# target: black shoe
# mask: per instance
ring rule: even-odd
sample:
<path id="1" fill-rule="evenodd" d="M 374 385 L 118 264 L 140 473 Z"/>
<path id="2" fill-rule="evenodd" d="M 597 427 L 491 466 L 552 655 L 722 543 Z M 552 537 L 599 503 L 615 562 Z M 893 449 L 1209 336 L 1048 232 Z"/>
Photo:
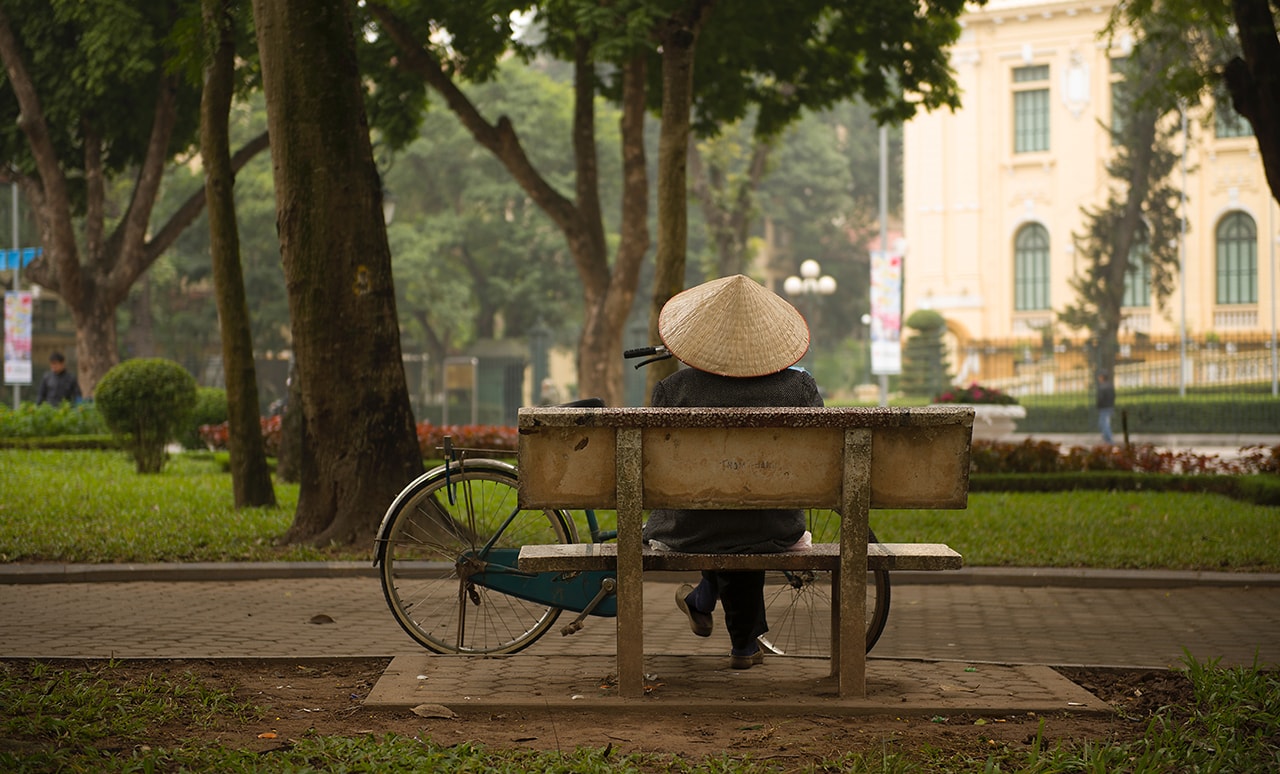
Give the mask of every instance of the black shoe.
<path id="1" fill-rule="evenodd" d="M 692 632 L 699 637 L 709 637 L 713 629 L 713 618 L 711 614 L 697 611 L 688 604 L 687 598 L 693 591 L 693 586 L 684 583 L 677 591 L 675 597 L 678 608 L 685 613 L 689 620 Z"/>

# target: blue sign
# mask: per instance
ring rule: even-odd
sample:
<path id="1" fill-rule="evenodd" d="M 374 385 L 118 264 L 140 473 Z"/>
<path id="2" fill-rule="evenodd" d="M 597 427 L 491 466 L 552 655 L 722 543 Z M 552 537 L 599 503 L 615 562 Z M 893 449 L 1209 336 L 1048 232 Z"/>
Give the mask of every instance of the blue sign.
<path id="1" fill-rule="evenodd" d="M 26 267 L 42 254 L 44 248 L 34 247 L 0 250 L 0 270 L 9 270 L 18 268 L 19 266 Z"/>

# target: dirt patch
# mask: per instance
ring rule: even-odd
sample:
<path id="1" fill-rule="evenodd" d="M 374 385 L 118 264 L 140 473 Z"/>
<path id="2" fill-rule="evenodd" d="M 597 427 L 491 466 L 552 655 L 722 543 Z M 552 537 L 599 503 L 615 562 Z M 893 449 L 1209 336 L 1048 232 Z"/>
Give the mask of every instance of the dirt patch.
<path id="1" fill-rule="evenodd" d="M 997 716 L 960 714 L 930 718 L 910 717 L 771 716 L 765 709 L 722 716 L 681 714 L 656 716 L 642 710 L 601 713 L 517 710 L 428 718 L 403 710 L 365 708 L 362 703 L 385 669 L 388 659 L 312 660 L 180 660 L 115 662 L 45 661 L 43 667 L 82 672 L 113 684 L 125 685 L 159 676 L 195 676 L 202 684 L 228 692 L 263 709 L 260 717 L 242 720 L 225 716 L 206 729 L 179 722 L 147 730 L 149 746 L 177 746 L 193 740 L 215 740 L 243 750 L 274 750 L 306 737 L 398 734 L 428 739 L 447 745 L 468 742 L 494 747 L 551 750 L 610 746 L 616 752 L 678 753 L 691 758 L 725 752 L 773 761 L 787 768 L 852 751 L 933 750 L 982 756 L 996 748 L 1018 749 L 1061 741 L 1127 741 L 1142 735 L 1145 719 L 1163 706 L 1192 703 L 1191 683 L 1179 673 L 1149 670 L 1062 669 L 1063 674 L 1118 710 L 1114 715 L 1102 717 L 1070 714 Z M 10 676 L 28 674 L 36 662 L 8 660 Z"/>

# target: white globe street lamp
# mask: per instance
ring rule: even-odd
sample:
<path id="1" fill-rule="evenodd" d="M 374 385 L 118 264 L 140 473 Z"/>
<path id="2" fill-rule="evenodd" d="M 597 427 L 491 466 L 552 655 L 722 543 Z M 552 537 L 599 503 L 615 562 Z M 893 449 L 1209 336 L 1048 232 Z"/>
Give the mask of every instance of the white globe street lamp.
<path id="1" fill-rule="evenodd" d="M 783 288 L 787 295 L 795 297 L 806 295 L 830 296 L 837 290 L 837 283 L 834 277 L 827 275 L 821 275 L 821 267 L 818 261 L 811 259 L 803 261 L 800 267 L 800 276 L 793 275 L 786 278 L 783 284 Z"/>
<path id="2" fill-rule="evenodd" d="M 783 283 L 784 292 L 790 297 L 797 300 L 802 296 L 830 296 L 837 290 L 837 283 L 835 278 L 828 275 L 822 275 L 819 261 L 808 259 L 801 263 L 799 276 L 792 275 L 786 278 Z M 813 328 L 813 321 L 809 320 L 810 327 Z"/>

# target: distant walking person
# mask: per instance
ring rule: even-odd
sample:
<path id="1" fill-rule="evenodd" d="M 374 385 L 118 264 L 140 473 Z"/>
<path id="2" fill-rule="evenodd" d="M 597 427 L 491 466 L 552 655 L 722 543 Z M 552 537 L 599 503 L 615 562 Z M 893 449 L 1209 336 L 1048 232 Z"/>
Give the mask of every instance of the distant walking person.
<path id="1" fill-rule="evenodd" d="M 36 403 L 38 405 L 46 402 L 55 407 L 67 401 L 77 403 L 83 398 L 76 377 L 65 368 L 65 357 L 59 352 L 53 352 L 49 359 L 50 369 L 41 380 Z"/>
<path id="2" fill-rule="evenodd" d="M 1103 442 L 1108 445 L 1113 445 L 1111 423 L 1116 397 L 1114 385 L 1111 381 L 1109 373 L 1101 370 L 1097 376 L 1096 404 L 1098 411 L 1098 426 L 1101 433 Z"/>

